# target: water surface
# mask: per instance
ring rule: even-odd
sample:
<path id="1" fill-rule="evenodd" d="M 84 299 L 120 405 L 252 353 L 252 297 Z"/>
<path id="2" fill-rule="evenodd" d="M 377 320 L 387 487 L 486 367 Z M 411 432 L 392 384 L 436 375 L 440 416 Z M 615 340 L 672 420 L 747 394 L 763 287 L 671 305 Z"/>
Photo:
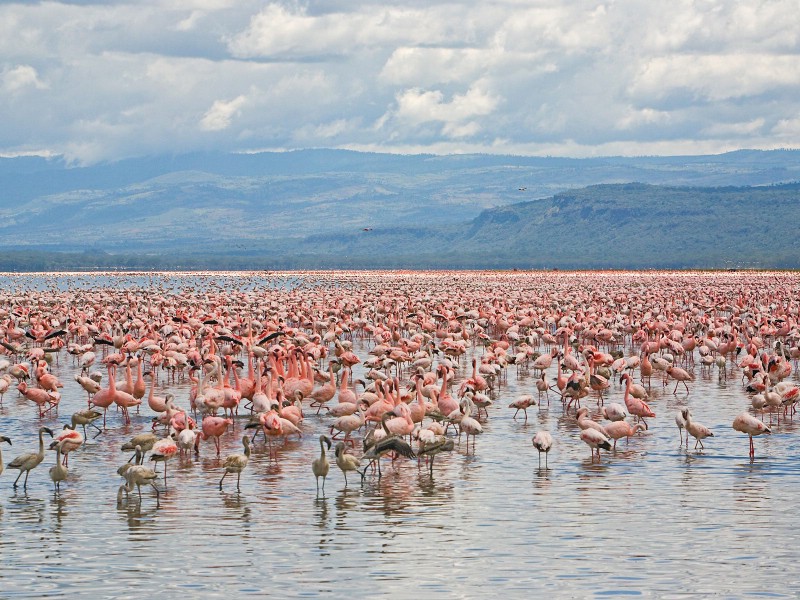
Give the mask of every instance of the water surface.
<path id="1" fill-rule="evenodd" d="M 131 597 L 146 591 L 166 597 L 178 594 L 213 598 L 234 595 L 393 597 L 477 597 L 501 593 L 513 598 L 544 594 L 559 597 L 642 595 L 660 597 L 797 597 L 800 591 L 794 521 L 799 483 L 797 420 L 775 426 L 773 435 L 756 438 L 756 461 L 748 458 L 748 439 L 730 428 L 734 416 L 749 406 L 738 369 L 722 377 L 694 368 L 696 379 L 689 395 L 653 381 L 651 405 L 658 415 L 649 428 L 593 464 L 572 415 L 565 415 L 556 395 L 514 421 L 508 403 L 521 393 L 536 393 L 534 373 L 510 367 L 472 454 L 462 442 L 451 455 L 437 456 L 433 477 L 413 461 L 384 462 L 382 479 L 369 474 L 362 485 L 354 475 L 347 487 L 334 463 L 322 497 L 317 498 L 310 464 L 319 451 L 317 436 L 326 431 L 330 419 L 307 411 L 303 440 L 288 442 L 271 462 L 259 440 L 238 492 L 230 475 L 222 492 L 217 486 L 223 470 L 210 442 L 203 444 L 200 456 L 171 461 L 169 486 L 158 503 L 151 489 L 117 506 L 118 468 L 129 456 L 118 449 L 128 437 L 149 427 L 151 415 L 145 405 L 129 427 L 110 409 L 109 430 L 70 456 L 70 476 L 56 495 L 47 474 L 53 453 L 30 476 L 27 492 L 11 486 L 16 470 L 0 475 L 0 596 L 5 598 L 74 596 Z M 36 447 L 36 431 L 41 423 L 58 430 L 72 412 L 86 406 L 85 392 L 73 381 L 74 362 L 63 350 L 53 371 L 65 383 L 59 417 L 36 419 L 34 405 L 11 390 L 0 408 L 0 432 L 12 438 L 13 448 L 3 444 L 4 461 Z M 695 419 L 715 431 L 702 452 L 680 446 L 673 414 L 690 405 Z M 556 439 L 547 470 L 541 469 L 530 439 L 540 429 L 548 429 Z M 244 419 L 238 420 L 235 431 L 224 438 L 222 455 L 240 451 Z M 167 384 L 163 375 L 157 393 L 170 390 L 185 407 L 189 383 Z M 292 279 L 253 275 L 244 285 L 286 286 Z M 58 286 L 82 286 L 84 275 L 59 278 Z M 179 289 L 183 279 L 158 275 L 159 284 Z M 356 340 L 353 349 L 364 358 L 370 343 Z M 622 387 L 615 382 L 610 400 L 622 402 Z M 132 284 L 147 285 L 154 276 L 143 276 Z M 458 379 L 470 373 L 463 365 Z M 584 405 L 597 409 L 591 397 Z"/>

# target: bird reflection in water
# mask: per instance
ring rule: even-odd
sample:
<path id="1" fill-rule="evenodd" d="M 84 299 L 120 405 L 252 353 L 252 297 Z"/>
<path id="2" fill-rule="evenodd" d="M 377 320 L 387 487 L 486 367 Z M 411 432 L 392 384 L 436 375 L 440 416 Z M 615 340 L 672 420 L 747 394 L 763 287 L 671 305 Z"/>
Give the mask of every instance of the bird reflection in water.
<path id="1" fill-rule="evenodd" d="M 348 530 L 348 516 L 351 511 L 358 513 L 359 505 L 358 499 L 362 494 L 361 490 L 344 487 L 338 493 L 335 500 L 336 516 L 334 531 L 344 531 Z"/>
<path id="2" fill-rule="evenodd" d="M 746 512 L 769 515 L 772 508 L 773 501 L 766 483 L 769 480 L 764 477 L 766 468 L 763 463 L 752 462 L 742 469 L 746 476 L 734 478 L 733 492 L 735 500 L 738 504 L 738 508 Z"/>
<path id="3" fill-rule="evenodd" d="M 357 510 L 358 506 L 357 499 L 361 496 L 362 492 L 357 488 L 342 487 L 336 497 L 335 504 L 337 515 L 337 527 L 344 526 L 344 523 L 339 520 L 339 517 L 344 518 L 350 510 Z"/>
<path id="4" fill-rule="evenodd" d="M 382 511 L 385 517 L 390 517 L 397 514 L 404 514 L 410 507 L 412 498 L 416 490 L 415 484 L 410 481 L 404 472 L 387 470 L 381 479 L 370 481 L 363 486 L 365 499 L 364 509 L 368 511 Z"/>
<path id="5" fill-rule="evenodd" d="M 45 519 L 45 504 L 43 500 L 35 498 L 31 498 L 25 490 L 19 491 L 15 490 L 9 501 L 9 516 L 13 515 L 18 518 L 20 522 L 29 523 L 44 523 Z"/>
<path id="6" fill-rule="evenodd" d="M 318 497 L 314 499 L 314 510 L 316 519 L 315 524 L 320 532 L 318 547 L 323 557 L 330 554 L 328 546 L 333 539 L 334 533 L 330 526 L 330 517 L 328 503 L 328 498 L 322 497 Z"/>
<path id="7" fill-rule="evenodd" d="M 552 472 L 551 469 L 544 467 L 538 467 L 534 472 L 534 476 L 533 481 L 535 489 L 540 490 L 546 490 L 550 488 L 552 484 L 550 476 Z"/>
<path id="8" fill-rule="evenodd" d="M 231 510 L 242 510 L 242 516 L 249 516 L 250 510 L 248 502 L 243 497 L 241 491 L 235 490 L 230 492 L 226 491 L 219 492 L 223 502 L 223 508 Z"/>
<path id="9" fill-rule="evenodd" d="M 431 502 L 427 499 L 435 499 L 437 504 L 448 502 L 452 497 L 454 484 L 449 480 L 442 477 L 436 478 L 436 473 L 431 474 L 427 471 L 424 471 L 419 474 L 417 481 L 422 496 L 426 498 L 426 502 Z"/>
<path id="10" fill-rule="evenodd" d="M 63 524 L 62 519 L 70 514 L 66 509 L 67 505 L 67 501 L 65 497 L 59 494 L 54 494 L 54 497 L 51 503 L 52 510 L 52 514 L 54 518 L 55 525 L 54 526 L 54 532 L 60 532 Z"/>
<path id="11" fill-rule="evenodd" d="M 138 496 L 131 496 L 129 501 L 118 505 L 117 509 L 121 516 L 124 515 L 126 519 L 128 528 L 131 533 L 145 531 L 154 533 L 157 531 L 156 524 L 156 516 L 160 507 L 158 503 L 154 504 L 147 502 L 143 502 L 139 501 Z"/>

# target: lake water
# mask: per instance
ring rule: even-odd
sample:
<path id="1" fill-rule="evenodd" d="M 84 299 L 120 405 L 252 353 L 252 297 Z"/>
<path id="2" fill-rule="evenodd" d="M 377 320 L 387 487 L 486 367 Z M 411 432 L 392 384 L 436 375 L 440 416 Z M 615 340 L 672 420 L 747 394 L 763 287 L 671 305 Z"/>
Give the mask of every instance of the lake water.
<path id="1" fill-rule="evenodd" d="M 318 435 L 326 431 L 331 419 L 307 410 L 301 440 L 288 442 L 271 461 L 259 439 L 238 491 L 230 475 L 220 492 L 221 463 L 210 442 L 203 442 L 200 455 L 170 461 L 169 487 L 158 502 L 151 488 L 117 506 L 118 468 L 129 456 L 118 448 L 132 435 L 148 429 L 152 413 L 145 405 L 129 426 L 110 408 L 109 430 L 70 455 L 70 475 L 56 495 L 46 472 L 55 459 L 52 451 L 30 477 L 27 491 L 11 489 L 17 471 L 7 470 L 0 477 L 0 598 L 68 597 L 80 594 L 95 597 L 136 597 L 140 594 L 215 598 L 224 596 L 481 597 L 500 594 L 513 598 L 645 595 L 653 597 L 799 597 L 800 588 L 796 529 L 800 470 L 797 419 L 775 425 L 771 436 L 756 437 L 756 459 L 749 460 L 747 437 L 730 429 L 734 417 L 750 405 L 737 368 L 720 378 L 716 370 L 701 372 L 698 363 L 689 395 L 653 380 L 650 427 L 592 464 L 573 415 L 566 415 L 552 391 L 549 406 L 530 408 L 528 423 L 506 406 L 519 394 L 535 392 L 535 373 L 510 366 L 472 453 L 461 443 L 452 454 L 437 456 L 433 477 L 413 460 L 384 461 L 382 479 L 368 473 L 363 485 L 353 475 L 347 488 L 334 462 L 322 497 L 317 498 L 310 463 L 319 452 Z M 86 394 L 72 378 L 78 370 L 64 350 L 52 370 L 65 384 L 58 417 L 36 418 L 34 405 L 10 389 L 0 410 L 0 432 L 14 441 L 1 447 L 5 464 L 18 454 L 36 449 L 36 430 L 42 424 L 58 430 L 74 411 L 86 407 Z M 680 446 L 673 415 L 688 405 L 695 419 L 715 431 L 702 452 Z M 540 429 L 548 429 L 555 439 L 548 470 L 540 469 L 531 438 Z M 240 417 L 233 432 L 223 438 L 222 456 L 239 451 L 245 418 Z M 242 285 L 281 288 L 294 278 L 251 275 Z M 188 383 L 167 384 L 163 375 L 157 393 L 173 392 L 181 406 L 188 406 Z M 82 275 L 56 278 L 58 287 L 97 285 L 97 279 Z M 353 350 L 364 359 L 371 344 L 356 339 Z M 613 382 L 609 400 L 622 402 L 623 387 Z M 158 275 L 159 285 L 179 286 L 173 276 Z M 463 361 L 455 386 L 472 371 Z M 222 285 L 234 285 L 235 274 L 218 278 Z M 24 276 L 12 275 L 0 282 L 12 286 Z M 148 285 L 153 275 L 135 280 L 135 285 Z M 56 284 L 36 276 L 43 289 Z M 593 395 L 583 404 L 596 412 Z M 471 348 L 466 358 L 483 353 L 481 348 Z M 341 286 L 355 285 L 343 276 Z"/>

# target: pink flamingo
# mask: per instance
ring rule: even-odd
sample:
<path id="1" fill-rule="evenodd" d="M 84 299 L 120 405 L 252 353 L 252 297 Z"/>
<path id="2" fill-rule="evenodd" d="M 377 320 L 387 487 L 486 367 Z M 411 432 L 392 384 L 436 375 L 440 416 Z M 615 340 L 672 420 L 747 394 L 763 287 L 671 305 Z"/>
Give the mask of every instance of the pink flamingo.
<path id="1" fill-rule="evenodd" d="M 33 401 L 38 406 L 39 418 L 43 417 L 45 413 L 51 411 L 54 407 L 56 403 L 53 396 L 46 390 L 38 388 L 29 388 L 26 382 L 23 381 L 17 385 L 18 391 L 29 400 Z M 44 408 L 46 404 L 50 406 L 48 408 Z"/>
<path id="2" fill-rule="evenodd" d="M 539 458 L 539 468 L 541 468 L 541 454 L 545 453 L 546 464 L 545 469 L 547 469 L 547 457 L 553 444 L 553 438 L 549 432 L 542 430 L 537 432 L 532 439 L 533 446 L 537 449 Z"/>
<path id="3" fill-rule="evenodd" d="M 754 458 L 754 446 L 753 437 L 764 433 L 771 434 L 771 429 L 761 421 L 746 412 L 741 412 L 734 420 L 732 426 L 734 430 L 747 434 L 750 439 L 750 450 L 749 454 L 752 461 Z"/>
<path id="4" fill-rule="evenodd" d="M 103 408 L 103 418 L 104 424 L 103 428 L 105 429 L 106 425 L 106 413 L 108 408 L 114 401 L 116 390 L 114 372 L 114 367 L 111 362 L 107 364 L 108 376 L 108 387 L 102 388 L 94 394 L 89 404 L 90 406 L 94 406 L 99 408 Z"/>
<path id="5" fill-rule="evenodd" d="M 178 447 L 174 439 L 167 437 L 156 441 L 152 446 L 150 460 L 164 463 L 164 486 L 167 487 L 167 461 L 178 453 Z"/>
<path id="6" fill-rule="evenodd" d="M 156 396 L 154 393 L 155 378 L 152 372 L 148 372 L 144 375 L 150 377 L 150 388 L 147 400 L 149 408 L 157 413 L 164 413 L 167 409 L 167 401 L 166 397 Z"/>
<path id="7" fill-rule="evenodd" d="M 401 436 L 410 435 L 414 428 L 414 424 L 409 407 L 406 403 L 401 403 L 394 408 L 394 414 L 399 415 L 384 422 L 385 427 L 393 434 Z"/>
<path id="8" fill-rule="evenodd" d="M 644 352 L 641 357 L 640 370 L 640 377 L 643 384 L 646 377 L 648 386 L 649 388 L 650 386 L 651 377 L 653 372 L 653 368 L 652 364 L 649 359 L 649 352 Z"/>
<path id="9" fill-rule="evenodd" d="M 685 387 L 688 395 L 689 389 L 686 381 L 693 381 L 694 377 L 685 370 L 678 367 L 671 366 L 666 369 L 666 373 L 668 377 L 671 377 L 676 380 L 676 385 L 673 394 L 675 394 L 680 383 L 683 383 Z"/>
<path id="10" fill-rule="evenodd" d="M 543 371 L 547 369 L 551 366 L 553 358 L 558 355 L 560 349 L 554 347 L 549 354 L 542 354 L 533 362 L 532 367 L 534 370 L 538 370 Z"/>
<path id="11" fill-rule="evenodd" d="M 363 404 L 360 404 L 354 414 L 341 416 L 336 419 L 331 426 L 331 432 L 333 439 L 339 434 L 333 434 L 333 430 L 336 429 L 337 431 L 345 433 L 344 442 L 354 445 L 352 438 L 350 437 L 351 433 L 364 425 L 365 421 L 363 414 Z"/>
<path id="12" fill-rule="evenodd" d="M 603 391 L 610 387 L 608 380 L 604 377 L 596 374 L 594 371 L 594 367 L 595 363 L 594 358 L 590 355 L 588 359 L 589 371 L 589 384 L 590 388 L 598 393 L 599 401 L 602 406 L 603 402 Z"/>
<path id="13" fill-rule="evenodd" d="M 598 463 L 601 459 L 600 454 L 600 449 L 611 450 L 611 445 L 605 435 L 596 429 L 592 428 L 582 429 L 580 436 L 580 439 L 589 446 L 591 450 L 592 461 L 594 463 L 595 449 L 597 452 Z"/>
<path id="14" fill-rule="evenodd" d="M 248 351 L 247 356 L 248 375 L 246 378 L 242 377 L 238 377 L 239 387 L 241 397 L 252 402 L 253 395 L 256 391 L 256 383 L 253 358 L 254 356 L 252 351 Z"/>
<path id="15" fill-rule="evenodd" d="M 302 394 L 299 390 L 294 393 L 296 398 L 293 403 L 283 398 L 281 393 L 279 392 L 277 408 L 277 412 L 281 418 L 289 420 L 294 426 L 298 426 L 305 419 L 302 410 Z"/>
<path id="16" fill-rule="evenodd" d="M 379 399 L 369 406 L 365 413 L 364 417 L 366 422 L 379 422 L 384 414 L 394 409 L 394 402 L 391 393 L 391 387 L 392 383 L 388 382 L 384 382 L 380 384 L 376 382 L 376 389 L 381 388 L 382 392 L 379 396 Z"/>
<path id="17" fill-rule="evenodd" d="M 521 409 L 525 415 L 525 422 L 527 422 L 527 409 L 531 406 L 536 406 L 536 401 L 532 395 L 527 395 L 527 394 L 518 397 L 512 402 L 508 405 L 508 408 L 516 408 L 513 418 L 514 420 Z"/>
<path id="18" fill-rule="evenodd" d="M 632 426 L 625 421 L 615 421 L 604 426 L 605 433 L 610 438 L 614 440 L 613 448 L 615 451 L 617 440 L 623 437 L 629 438 L 641 429 L 645 429 L 644 425 L 637 423 Z"/>
<path id="19" fill-rule="evenodd" d="M 65 425 L 62 431 L 56 435 L 50 445 L 50 449 L 54 449 L 56 446 L 60 446 L 60 451 L 63 456 L 63 465 L 68 467 L 68 456 L 70 452 L 80 447 L 84 442 L 84 436 L 68 425 Z"/>
<path id="20" fill-rule="evenodd" d="M 630 392 L 631 380 L 630 375 L 626 373 L 620 378 L 626 380 L 626 385 L 624 398 L 624 402 L 628 411 L 631 415 L 636 416 L 644 425 L 645 429 L 648 429 L 648 425 L 644 418 L 648 418 L 656 416 L 647 403 L 642 400 L 630 396 Z"/>
<path id="21" fill-rule="evenodd" d="M 233 425 L 232 419 L 209 415 L 203 418 L 201 427 L 202 429 L 200 436 L 203 439 L 213 438 L 215 444 L 217 457 L 220 455 L 220 437 L 226 432 L 229 425 Z"/>
<path id="22" fill-rule="evenodd" d="M 47 363 L 43 360 L 39 362 L 39 366 L 36 371 L 37 381 L 40 387 L 46 391 L 57 392 L 59 388 L 63 388 L 63 383 L 54 375 L 46 371 Z"/>
<path id="23" fill-rule="evenodd" d="M 319 388 L 313 389 L 309 397 L 312 400 L 311 407 L 317 406 L 317 415 L 324 404 L 330 401 L 335 395 L 337 390 L 333 370 L 333 363 L 329 361 L 329 380 Z M 345 371 L 345 375 L 343 377 L 343 382 L 347 375 L 347 371 Z M 346 384 L 343 384 L 343 388 L 347 388 Z"/>
<path id="24" fill-rule="evenodd" d="M 141 404 L 141 400 L 134 397 L 132 394 L 116 389 L 113 401 L 122 409 L 124 420 L 126 424 L 130 424 L 131 422 L 128 408 L 137 407 Z"/>
<path id="25" fill-rule="evenodd" d="M 437 399 L 439 409 L 442 415 L 446 416 L 459 411 L 459 404 L 457 400 L 451 396 L 447 387 L 448 379 L 448 371 L 446 367 L 442 366 L 440 368 L 440 372 L 442 376 L 442 384 Z"/>

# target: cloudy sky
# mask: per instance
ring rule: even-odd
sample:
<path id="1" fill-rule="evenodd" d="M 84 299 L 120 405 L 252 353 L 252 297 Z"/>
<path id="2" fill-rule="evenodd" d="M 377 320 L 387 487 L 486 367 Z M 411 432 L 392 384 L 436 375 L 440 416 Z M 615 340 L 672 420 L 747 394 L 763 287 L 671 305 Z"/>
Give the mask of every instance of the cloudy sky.
<path id="1" fill-rule="evenodd" d="M 76 165 L 156 153 L 207 150 L 253 151 L 321 147 L 393 152 L 463 153 L 468 152 L 569 156 L 715 153 L 741 148 L 800 148 L 800 25 L 796 0 L 605 0 L 406 0 L 310 0 L 306 1 L 232 0 L 85 0 L 42 2 L 5 0 L 0 6 L 0 155 L 31 153 L 63 155 Z"/>

